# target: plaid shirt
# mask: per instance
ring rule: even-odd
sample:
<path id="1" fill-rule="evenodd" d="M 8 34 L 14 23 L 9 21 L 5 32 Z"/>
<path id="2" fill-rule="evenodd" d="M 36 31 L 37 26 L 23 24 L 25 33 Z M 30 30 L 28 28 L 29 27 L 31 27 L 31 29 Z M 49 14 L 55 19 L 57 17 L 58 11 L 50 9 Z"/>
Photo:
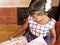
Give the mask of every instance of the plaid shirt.
<path id="1" fill-rule="evenodd" d="M 37 36 L 43 35 L 41 36 L 45 37 L 46 36 L 50 29 L 51 29 L 54 24 L 55 26 L 55 22 L 56 22 L 52 17 L 51 22 L 50 20 L 47 24 L 41 25 L 43 24 L 39 24 L 34 21 L 30 15 L 28 18 L 29 25 L 29 29 L 31 32 L 33 34 Z"/>

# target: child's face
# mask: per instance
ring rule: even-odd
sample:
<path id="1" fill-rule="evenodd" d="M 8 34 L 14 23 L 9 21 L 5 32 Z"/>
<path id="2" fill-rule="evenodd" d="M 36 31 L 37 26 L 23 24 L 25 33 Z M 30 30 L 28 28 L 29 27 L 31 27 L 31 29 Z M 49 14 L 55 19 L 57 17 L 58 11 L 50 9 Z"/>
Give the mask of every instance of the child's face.
<path id="1" fill-rule="evenodd" d="M 34 21 L 38 22 L 42 20 L 43 19 L 44 19 L 45 14 L 39 13 L 35 13 L 32 17 Z"/>

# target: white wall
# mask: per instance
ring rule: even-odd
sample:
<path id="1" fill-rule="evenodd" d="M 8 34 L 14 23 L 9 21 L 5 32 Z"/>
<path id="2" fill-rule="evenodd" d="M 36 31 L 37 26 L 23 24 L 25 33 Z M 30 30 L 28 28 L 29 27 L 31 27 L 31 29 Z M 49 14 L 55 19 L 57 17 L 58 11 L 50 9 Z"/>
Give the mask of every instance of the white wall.
<path id="1" fill-rule="evenodd" d="M 0 7 L 28 7 L 31 1 L 32 0 L 0 0 Z"/>
<path id="2" fill-rule="evenodd" d="M 59 0 L 52 0 L 52 6 L 56 7 L 59 6 Z"/>

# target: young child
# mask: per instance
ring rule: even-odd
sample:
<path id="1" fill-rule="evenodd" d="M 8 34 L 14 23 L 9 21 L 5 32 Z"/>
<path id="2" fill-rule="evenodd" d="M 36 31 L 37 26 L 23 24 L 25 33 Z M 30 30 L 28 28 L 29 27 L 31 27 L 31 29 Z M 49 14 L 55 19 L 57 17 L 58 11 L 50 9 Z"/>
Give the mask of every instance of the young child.
<path id="1" fill-rule="evenodd" d="M 45 9 L 47 0 L 46 2 L 46 0 L 38 0 L 40 1 L 35 1 L 28 10 L 29 10 L 29 15 L 28 20 L 27 18 L 24 24 L 23 24 L 21 28 L 14 33 L 10 38 L 13 38 L 20 33 L 24 31 L 28 28 L 29 28 L 25 34 L 24 33 L 24 37 L 25 35 L 28 41 L 29 42 L 41 35 L 42 35 L 44 39 L 47 43 L 49 45 L 54 45 L 55 40 L 56 40 L 55 27 L 55 22 L 56 22 L 53 18 L 49 18 L 48 15 L 49 11 L 50 13 L 50 8 L 47 12 Z"/>

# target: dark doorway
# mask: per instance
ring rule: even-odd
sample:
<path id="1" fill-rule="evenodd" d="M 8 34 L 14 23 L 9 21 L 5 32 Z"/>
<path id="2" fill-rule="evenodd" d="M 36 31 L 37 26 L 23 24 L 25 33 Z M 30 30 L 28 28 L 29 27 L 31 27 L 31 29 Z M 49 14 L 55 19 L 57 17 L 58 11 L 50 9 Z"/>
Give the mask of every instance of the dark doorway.
<path id="1" fill-rule="evenodd" d="M 23 20 L 28 17 L 27 11 L 28 12 L 27 8 L 17 8 L 17 23 L 18 25 L 22 25 L 23 24 Z"/>

